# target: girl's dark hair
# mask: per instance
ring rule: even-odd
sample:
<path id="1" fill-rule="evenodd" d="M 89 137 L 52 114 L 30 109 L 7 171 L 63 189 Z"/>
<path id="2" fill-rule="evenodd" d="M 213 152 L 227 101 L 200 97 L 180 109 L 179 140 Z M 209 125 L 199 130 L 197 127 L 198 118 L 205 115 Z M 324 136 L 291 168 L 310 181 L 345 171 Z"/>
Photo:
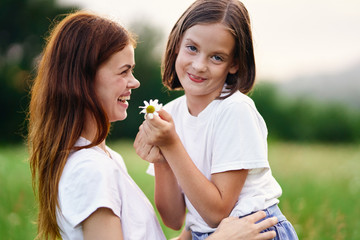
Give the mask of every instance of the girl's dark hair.
<path id="1" fill-rule="evenodd" d="M 188 8 L 178 20 L 172 30 L 169 36 L 165 53 L 162 64 L 162 78 L 163 84 L 171 90 L 179 90 L 183 89 L 176 73 L 175 68 L 175 63 L 180 42 L 186 30 L 197 24 L 209 24 L 220 23 L 225 25 L 234 37 L 235 41 L 234 56 L 234 61 L 238 64 L 239 68 L 235 74 L 228 74 L 226 81 L 229 90 L 229 94 L 225 97 L 229 96 L 239 89 L 245 95 L 251 90 L 255 82 L 255 74 L 256 70 L 251 29 L 250 20 L 247 10 L 243 4 L 237 0 L 197 0 Z"/>
<path id="2" fill-rule="evenodd" d="M 109 131 L 110 124 L 107 116 L 96 95 L 94 87 L 95 74 L 100 65 L 104 63 L 115 53 L 122 50 L 129 44 L 135 45 L 135 41 L 131 34 L 118 24 L 110 20 L 91 13 L 80 11 L 67 16 L 55 26 L 48 39 L 40 61 L 31 91 L 31 98 L 29 110 L 29 132 L 28 139 L 33 187 L 39 202 L 38 229 L 38 238 L 55 239 L 60 237 L 56 219 L 56 208 L 58 204 L 58 184 L 65 164 L 70 151 L 74 149 L 74 144 L 80 136 L 87 116 L 92 117 L 96 122 L 97 134 L 91 144 L 82 148 L 91 147 L 100 143 L 105 139 Z"/>

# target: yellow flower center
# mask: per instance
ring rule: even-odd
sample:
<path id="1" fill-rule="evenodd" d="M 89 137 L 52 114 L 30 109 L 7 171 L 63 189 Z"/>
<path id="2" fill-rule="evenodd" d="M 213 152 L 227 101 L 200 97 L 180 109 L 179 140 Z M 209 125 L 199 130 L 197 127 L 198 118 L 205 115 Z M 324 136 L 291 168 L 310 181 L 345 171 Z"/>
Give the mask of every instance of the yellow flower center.
<path id="1" fill-rule="evenodd" d="M 155 107 L 151 105 L 149 105 L 146 109 L 146 113 L 154 113 L 155 111 Z"/>

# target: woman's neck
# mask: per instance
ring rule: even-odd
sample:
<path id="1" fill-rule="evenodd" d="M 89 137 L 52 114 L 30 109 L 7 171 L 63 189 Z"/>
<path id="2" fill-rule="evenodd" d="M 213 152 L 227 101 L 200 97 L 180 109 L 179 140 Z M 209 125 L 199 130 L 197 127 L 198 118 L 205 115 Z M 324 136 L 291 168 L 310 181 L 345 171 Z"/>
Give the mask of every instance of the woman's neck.
<path id="1" fill-rule="evenodd" d="M 90 141 L 91 142 L 93 142 L 96 136 L 97 132 L 97 127 L 95 123 L 96 122 L 91 119 L 90 121 L 88 117 L 84 124 L 84 128 L 81 134 L 81 138 L 82 137 Z M 106 152 L 106 147 L 105 138 L 101 143 L 97 145 L 100 148 Z"/>

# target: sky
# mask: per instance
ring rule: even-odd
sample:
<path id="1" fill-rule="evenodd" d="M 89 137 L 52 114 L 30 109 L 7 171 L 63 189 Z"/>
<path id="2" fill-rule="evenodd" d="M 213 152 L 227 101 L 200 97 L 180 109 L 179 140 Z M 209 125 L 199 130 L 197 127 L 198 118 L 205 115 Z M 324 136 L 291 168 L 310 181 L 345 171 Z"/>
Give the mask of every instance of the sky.
<path id="1" fill-rule="evenodd" d="M 242 0 L 249 12 L 251 18 L 258 79 L 277 81 L 286 81 L 297 77 L 321 74 L 332 74 L 352 67 L 356 64 L 360 65 L 360 0 Z M 135 20 L 145 21 L 159 28 L 164 34 L 164 42 L 176 20 L 194 0 L 67 0 L 57 0 L 60 4 L 71 5 L 78 4 L 81 8 L 104 14 L 116 19 L 126 27 Z M 163 50 L 166 42 L 162 45 Z"/>

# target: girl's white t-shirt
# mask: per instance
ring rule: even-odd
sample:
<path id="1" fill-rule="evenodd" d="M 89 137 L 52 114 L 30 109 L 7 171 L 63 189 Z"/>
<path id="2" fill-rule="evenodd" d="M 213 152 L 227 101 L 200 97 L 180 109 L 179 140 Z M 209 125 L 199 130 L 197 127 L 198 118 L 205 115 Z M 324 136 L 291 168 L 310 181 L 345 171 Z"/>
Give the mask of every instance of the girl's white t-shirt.
<path id="1" fill-rule="evenodd" d="M 105 152 L 98 147 L 91 147 L 93 148 L 79 150 L 71 153 L 68 158 L 59 183 L 59 191 L 58 195 L 59 207 L 57 210 L 57 221 L 61 235 L 64 240 L 82 240 L 83 236 L 81 223 L 95 211 L 99 208 L 103 207 L 111 209 L 115 215 L 120 217 L 124 239 L 129 240 L 141 240 L 166 239 L 162 231 L 151 203 L 129 175 L 123 160 L 121 156 L 107 147 L 107 149 L 111 156 L 111 158 L 106 155 Z M 76 146 L 80 146 L 89 145 L 89 141 L 82 137 L 77 141 Z"/>
<path id="2" fill-rule="evenodd" d="M 261 210 L 278 203 L 282 192 L 281 188 L 272 175 L 269 164 L 267 154 L 267 130 L 265 122 L 257 110 L 253 101 L 247 96 L 238 91 L 232 95 L 223 100 L 214 100 L 196 117 L 192 116 L 188 110 L 185 96 L 175 99 L 163 108 L 171 114 L 174 121 L 176 130 L 190 157 L 201 172 L 210 180 L 211 174 L 234 170 L 249 169 L 248 175 L 237 202 L 229 216 L 243 216 L 255 211 Z M 213 232 L 215 229 L 209 227 L 199 214 L 186 196 L 185 197 L 186 204 L 188 211 L 186 218 L 186 228 L 196 232 Z M 150 165 L 148 173 L 153 172 Z"/>

